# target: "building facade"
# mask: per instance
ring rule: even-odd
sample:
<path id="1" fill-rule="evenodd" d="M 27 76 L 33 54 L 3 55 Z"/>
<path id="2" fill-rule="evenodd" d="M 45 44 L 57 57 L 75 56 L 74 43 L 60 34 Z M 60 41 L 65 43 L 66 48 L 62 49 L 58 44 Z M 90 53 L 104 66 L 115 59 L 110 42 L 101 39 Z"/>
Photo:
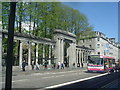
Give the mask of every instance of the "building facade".
<path id="1" fill-rule="evenodd" d="M 96 31 L 95 34 L 96 34 L 95 37 L 94 37 L 87 39 L 83 39 L 78 42 L 78 45 L 84 46 L 95 50 L 90 54 L 97 55 L 101 55 L 110 56 L 115 58 L 115 60 L 118 60 L 119 58 L 119 53 L 118 55 L 119 49 L 119 44 L 115 42 L 115 38 L 109 38 L 105 36 L 106 35 L 100 32 Z"/>

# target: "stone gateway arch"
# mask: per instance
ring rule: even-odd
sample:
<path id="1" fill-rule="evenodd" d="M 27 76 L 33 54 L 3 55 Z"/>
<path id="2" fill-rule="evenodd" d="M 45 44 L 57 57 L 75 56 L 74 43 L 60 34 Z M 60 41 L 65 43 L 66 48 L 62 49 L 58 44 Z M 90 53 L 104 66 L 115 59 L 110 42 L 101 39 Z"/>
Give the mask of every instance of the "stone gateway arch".
<path id="1" fill-rule="evenodd" d="M 54 33 L 54 40 L 56 41 L 55 50 L 55 56 L 57 57 L 56 62 L 56 63 L 60 62 L 65 64 L 66 67 L 72 67 L 74 62 L 76 65 L 76 59 L 75 61 L 76 57 L 76 36 L 73 34 L 69 32 L 59 30 L 55 30 Z"/>
<path id="2" fill-rule="evenodd" d="M 22 62 L 25 56 L 25 59 L 27 63 L 27 69 L 31 69 L 31 63 L 33 59 L 35 61 L 35 65 L 39 60 L 40 65 L 43 67 L 45 61 L 46 63 L 46 60 L 48 64 L 48 68 L 52 68 L 54 64 L 58 65 L 58 62 L 63 63 L 64 63 L 65 67 L 66 67 L 72 68 L 74 63 L 76 68 L 77 67 L 78 67 L 77 65 L 81 63 L 87 63 L 87 57 L 93 50 L 89 48 L 82 47 L 78 45 L 76 45 L 76 35 L 75 35 L 72 33 L 66 31 L 60 30 L 56 29 L 58 30 L 54 30 L 54 35 L 53 39 L 44 38 L 38 37 L 33 36 L 19 33 L 15 33 L 14 36 L 14 42 L 16 42 L 20 41 L 20 47 L 18 57 L 20 57 L 15 60 L 16 65 L 14 65 L 13 70 L 19 69 L 20 70 Z M 3 31 L 1 33 L 4 39 L 7 38 L 7 32 Z M 3 49 L 3 56 L 4 54 L 5 53 Z M 35 51 L 33 48 L 31 47 L 35 47 Z M 47 46 L 47 51 L 49 52 L 46 52 L 46 48 Z M 39 53 L 40 50 L 43 53 Z"/>

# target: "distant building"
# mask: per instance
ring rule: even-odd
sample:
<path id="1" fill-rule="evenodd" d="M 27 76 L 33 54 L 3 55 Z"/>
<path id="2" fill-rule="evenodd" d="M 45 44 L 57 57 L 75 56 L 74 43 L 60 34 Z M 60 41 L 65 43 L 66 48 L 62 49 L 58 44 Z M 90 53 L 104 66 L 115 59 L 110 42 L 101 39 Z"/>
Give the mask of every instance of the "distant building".
<path id="1" fill-rule="evenodd" d="M 120 44 L 115 42 L 115 38 L 109 38 L 105 36 L 106 35 L 100 32 L 96 31 L 95 33 L 96 33 L 95 37 L 94 37 L 87 39 L 83 39 L 78 42 L 79 47 L 80 46 L 84 46 L 95 50 L 90 54 L 101 55 L 111 56 L 114 57 L 117 61 L 119 57 L 120 59 L 118 52 L 120 49 L 119 48 Z"/>

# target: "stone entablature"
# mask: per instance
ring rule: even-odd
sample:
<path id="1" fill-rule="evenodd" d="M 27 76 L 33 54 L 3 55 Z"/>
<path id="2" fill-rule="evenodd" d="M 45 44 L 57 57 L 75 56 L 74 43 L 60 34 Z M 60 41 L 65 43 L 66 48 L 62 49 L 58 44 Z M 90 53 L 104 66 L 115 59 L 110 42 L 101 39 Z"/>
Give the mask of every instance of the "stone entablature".
<path id="1" fill-rule="evenodd" d="M 26 34 L 24 34 L 16 32 L 14 34 L 14 39 L 28 42 L 30 41 L 31 42 L 37 43 L 48 44 L 55 45 L 56 42 L 54 40 L 46 38 L 42 38 L 33 36 Z M 1 33 L 2 33 L 4 37 L 7 37 L 7 32 L 0 32 Z"/>
<path id="2" fill-rule="evenodd" d="M 72 67 L 74 62 L 77 68 L 78 61 L 79 63 L 80 59 L 82 63 L 86 63 L 87 61 L 87 56 L 94 50 L 86 47 L 85 47 L 76 45 L 76 35 L 75 35 L 72 33 L 65 31 L 59 30 L 55 30 L 54 33 L 54 37 L 53 39 L 43 38 L 33 36 L 19 33 L 16 33 L 15 31 L 14 36 L 14 40 L 20 40 L 20 44 L 19 59 L 19 64 L 20 68 L 23 60 L 23 48 L 24 50 L 23 46 L 26 45 L 28 46 L 24 49 L 27 49 L 28 51 L 27 62 L 29 67 L 31 65 L 31 61 L 32 57 L 31 54 L 32 50 L 31 49 L 32 45 L 35 45 L 36 50 L 35 52 L 36 60 L 35 58 L 35 63 L 37 63 L 39 58 L 38 51 L 39 47 L 38 46 L 39 44 L 42 45 L 42 61 L 45 62 L 45 46 L 48 45 L 49 47 L 49 53 L 48 64 L 50 68 L 51 66 L 51 60 L 53 55 L 54 57 L 54 62 L 57 66 L 58 62 L 65 63 L 65 61 L 66 63 L 64 54 L 66 51 L 67 55 L 66 56 L 68 61 L 68 65 L 66 66 Z M 4 32 L 0 32 L 3 36 L 3 37 L 7 38 L 7 32 L 3 31 Z M 65 45 L 68 44 L 68 46 L 65 52 Z M 81 55 L 81 60 L 80 58 Z M 36 44 L 33 44 L 34 43 Z M 78 56 L 79 54 L 79 57 Z M 79 59 L 79 62 L 78 60 Z"/>
<path id="3" fill-rule="evenodd" d="M 60 34 L 70 37 L 72 37 L 76 39 L 76 35 L 72 33 L 66 31 L 60 30 L 59 31 L 58 29 L 54 31 L 54 34 L 58 34 L 56 33 Z"/>

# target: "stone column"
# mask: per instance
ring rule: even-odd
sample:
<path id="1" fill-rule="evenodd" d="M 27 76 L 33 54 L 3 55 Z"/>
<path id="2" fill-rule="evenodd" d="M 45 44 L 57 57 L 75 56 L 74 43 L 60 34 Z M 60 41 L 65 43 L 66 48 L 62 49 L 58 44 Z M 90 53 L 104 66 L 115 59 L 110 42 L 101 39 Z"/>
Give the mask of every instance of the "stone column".
<path id="1" fill-rule="evenodd" d="M 73 52 L 72 53 L 73 58 L 72 56 L 73 61 L 72 59 L 72 66 L 74 62 L 76 64 L 77 64 L 75 60 L 76 58 L 76 52 L 75 54 L 76 50 L 76 43 L 74 41 L 72 45 L 73 49 L 72 47 L 73 51 L 72 49 Z"/>
<path id="2" fill-rule="evenodd" d="M 85 49 L 83 52 L 83 63 L 85 60 Z"/>
<path id="3" fill-rule="evenodd" d="M 38 42 L 36 45 L 36 65 L 38 61 Z"/>
<path id="4" fill-rule="evenodd" d="M 49 59 L 48 64 L 51 65 L 51 45 L 49 45 Z"/>
<path id="5" fill-rule="evenodd" d="M 84 50 L 84 66 L 86 66 L 86 50 Z"/>
<path id="6" fill-rule="evenodd" d="M 76 48 L 76 64 L 78 64 L 78 50 Z"/>
<path id="7" fill-rule="evenodd" d="M 60 50 L 61 48 L 61 54 L 60 52 L 61 56 L 61 63 L 65 62 L 64 61 L 64 43 L 62 38 L 61 42 L 61 46 Z"/>
<path id="8" fill-rule="evenodd" d="M 84 62 L 86 62 L 86 49 L 84 52 Z"/>
<path id="9" fill-rule="evenodd" d="M 4 85 L 2 84 L 2 80 L 4 82 L 3 78 L 5 77 L 2 77 L 2 75 L 4 71 L 4 69 L 2 72 L 3 67 L 2 66 L 2 31 L 1 33 L 2 29 L 0 25 L 0 82 L 1 80 L 0 85 L 0 89 L 2 90 L 2 89 Z M 1 8 L 1 7 L 0 6 L 0 8 Z"/>
<path id="10" fill-rule="evenodd" d="M 0 46 L 0 61 L 2 58 L 2 32 L 0 30 L 0 43 L 1 41 Z"/>
<path id="11" fill-rule="evenodd" d="M 75 54 L 76 50 L 75 46 L 76 48 L 75 43 L 75 42 L 74 42 L 70 44 L 70 52 L 69 50 L 70 54 L 70 59 L 69 64 L 70 62 L 70 67 L 74 66 L 73 65 L 73 63 L 76 63 L 75 58 L 76 60 L 76 52 Z"/>
<path id="12" fill-rule="evenodd" d="M 68 53 L 67 51 L 69 58 L 69 67 L 73 66 L 72 65 L 72 51 L 73 53 L 72 48 L 72 43 L 68 43 L 70 44 L 70 47 L 68 49 Z"/>
<path id="13" fill-rule="evenodd" d="M 60 45 L 61 47 L 60 43 L 60 39 L 58 39 L 58 53 L 57 51 L 58 55 L 58 61 L 60 61 L 61 57 L 61 53 L 60 50 L 61 52 L 60 48 L 61 50 Z"/>
<path id="14" fill-rule="evenodd" d="M 20 41 L 20 45 L 19 58 L 19 65 L 22 69 L 22 63 L 23 59 L 22 61 L 23 57 L 23 50 L 22 45 L 23 47 L 23 42 Z"/>
<path id="15" fill-rule="evenodd" d="M 43 45 L 43 64 L 45 61 L 45 45 L 43 43 L 42 47 Z"/>
<path id="16" fill-rule="evenodd" d="M 88 60 L 88 51 L 86 51 L 86 63 Z"/>
<path id="17" fill-rule="evenodd" d="M 51 51 L 52 55 L 51 53 L 51 60 L 53 60 L 55 64 L 56 60 L 55 62 L 56 58 L 55 53 L 55 45 L 52 45 L 51 48 L 52 53 Z M 53 56 L 53 57 L 52 58 L 52 56 Z"/>
<path id="18" fill-rule="evenodd" d="M 79 50 L 79 62 L 81 62 L 81 50 Z"/>
<path id="19" fill-rule="evenodd" d="M 83 53 L 84 51 L 82 49 L 82 64 L 83 62 L 84 57 Z"/>
<path id="20" fill-rule="evenodd" d="M 31 64 L 31 43 L 29 43 L 28 46 L 29 46 L 28 49 L 28 66 L 32 65 Z"/>
<path id="21" fill-rule="evenodd" d="M 78 61 L 80 64 L 80 50 L 78 50 Z"/>

